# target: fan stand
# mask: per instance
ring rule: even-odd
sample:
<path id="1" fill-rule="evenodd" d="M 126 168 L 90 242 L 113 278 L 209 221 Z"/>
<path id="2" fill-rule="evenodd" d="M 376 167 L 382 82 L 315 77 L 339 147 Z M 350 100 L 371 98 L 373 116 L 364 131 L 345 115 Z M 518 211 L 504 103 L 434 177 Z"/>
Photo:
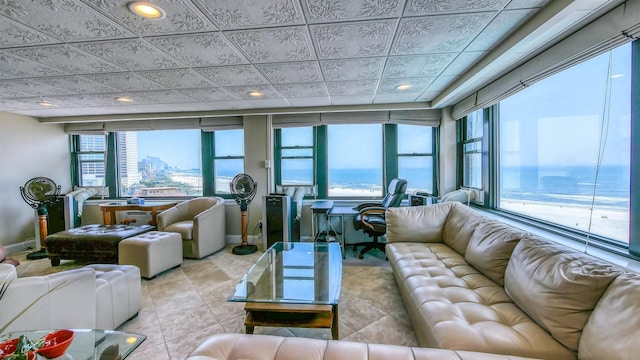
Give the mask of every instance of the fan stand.
<path id="1" fill-rule="evenodd" d="M 45 239 L 48 236 L 47 223 L 48 212 L 44 204 L 40 204 L 37 209 L 37 211 L 39 218 L 39 233 L 41 248 L 38 250 L 31 253 L 27 254 L 26 258 L 29 260 L 34 260 L 41 259 L 49 257 L 46 250 Z"/>
<path id="2" fill-rule="evenodd" d="M 255 253 L 257 250 L 257 246 L 248 244 L 248 239 L 247 230 L 248 226 L 247 207 L 247 202 L 244 200 L 242 200 L 240 206 L 241 210 L 242 244 L 234 247 L 231 252 L 236 255 L 245 255 Z"/>

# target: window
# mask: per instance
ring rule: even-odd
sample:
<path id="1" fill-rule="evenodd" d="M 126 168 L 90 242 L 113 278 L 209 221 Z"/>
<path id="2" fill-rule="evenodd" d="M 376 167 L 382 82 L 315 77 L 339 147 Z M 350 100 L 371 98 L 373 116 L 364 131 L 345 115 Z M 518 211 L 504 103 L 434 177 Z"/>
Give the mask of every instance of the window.
<path id="1" fill-rule="evenodd" d="M 102 135 L 80 135 L 76 137 L 77 160 L 78 166 L 78 186 L 105 186 L 105 162 L 106 136 Z"/>
<path id="2" fill-rule="evenodd" d="M 275 179 L 276 185 L 317 185 L 319 198 L 381 198 L 387 182 L 397 176 L 408 180 L 407 192 L 422 191 L 434 193 L 434 172 L 435 164 L 434 147 L 436 132 L 433 127 L 418 125 L 388 124 L 338 124 L 283 128 L 274 130 Z"/>
<path id="3" fill-rule="evenodd" d="M 230 185 L 231 181 L 236 175 L 244 172 L 244 129 L 236 129 L 232 130 L 219 130 L 214 132 L 214 165 L 214 194 L 231 194 L 230 189 Z"/>
<path id="4" fill-rule="evenodd" d="M 295 127 L 293 128 L 284 128 L 280 130 L 280 147 L 281 151 L 280 158 L 280 176 L 282 185 L 314 185 L 314 142 L 313 127 Z"/>
<path id="5" fill-rule="evenodd" d="M 628 44 L 563 71 L 537 83 L 501 102 L 498 107 L 499 155 L 498 208 L 559 225 L 575 231 L 586 232 L 621 243 L 629 242 L 631 86 L 631 45 Z"/>
<path id="6" fill-rule="evenodd" d="M 413 192 L 417 190 L 429 193 L 433 193 L 433 128 L 424 126 L 408 125 L 401 124 L 397 125 L 398 141 L 398 176 L 408 181 L 407 193 Z"/>
<path id="7" fill-rule="evenodd" d="M 383 193 L 383 136 L 381 124 L 360 124 L 350 125 L 327 125 L 327 152 L 328 156 L 327 167 L 328 184 L 327 193 L 329 197 L 381 197 Z"/>
<path id="8" fill-rule="evenodd" d="M 117 133 L 117 153 L 120 196 L 161 197 L 184 196 L 201 196 L 203 193 L 201 163 L 200 130 L 160 130 L 158 131 L 130 131 Z"/>
<path id="9" fill-rule="evenodd" d="M 482 179 L 482 150 L 483 128 L 483 110 L 481 109 L 467 115 L 463 120 L 462 133 L 462 151 L 463 155 L 462 162 L 462 186 L 467 187 L 481 189 L 483 188 Z"/>

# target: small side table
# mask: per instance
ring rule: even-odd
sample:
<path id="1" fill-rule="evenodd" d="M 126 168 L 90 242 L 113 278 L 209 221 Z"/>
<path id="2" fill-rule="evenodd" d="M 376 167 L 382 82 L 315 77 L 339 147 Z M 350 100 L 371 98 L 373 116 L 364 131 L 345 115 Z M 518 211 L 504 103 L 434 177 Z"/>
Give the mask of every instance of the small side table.
<path id="1" fill-rule="evenodd" d="M 335 231 L 337 236 L 339 234 L 342 246 L 343 254 L 343 259 L 346 258 L 346 250 L 347 242 L 346 238 L 345 217 L 353 217 L 359 213 L 358 211 L 353 209 L 353 207 L 337 207 L 333 207 L 329 212 L 328 217 L 330 221 L 334 217 L 340 217 L 340 232 Z"/>
<path id="2" fill-rule="evenodd" d="M 329 220 L 328 215 L 330 211 L 333 207 L 333 201 L 327 200 L 319 200 L 321 201 L 316 201 L 312 204 L 311 209 L 312 212 L 311 217 L 312 226 L 311 228 L 314 241 L 318 241 L 323 233 L 319 228 L 321 224 L 316 225 L 317 217 L 318 215 L 322 215 L 325 220 L 325 224 L 328 228 Z M 325 240 L 328 233 L 328 229 L 324 232 L 325 236 Z"/>

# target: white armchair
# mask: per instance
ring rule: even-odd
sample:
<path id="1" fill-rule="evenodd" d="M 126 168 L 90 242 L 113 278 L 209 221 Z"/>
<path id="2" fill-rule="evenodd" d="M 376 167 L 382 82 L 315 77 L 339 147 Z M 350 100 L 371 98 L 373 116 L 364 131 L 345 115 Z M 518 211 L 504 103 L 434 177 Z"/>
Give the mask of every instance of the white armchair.
<path id="1" fill-rule="evenodd" d="M 187 258 L 194 258 L 198 259 L 207 256 L 224 248 L 226 231 L 225 224 L 225 200 L 220 197 L 199 197 L 182 202 L 174 207 L 164 211 L 157 216 L 157 226 L 159 231 L 172 232 L 178 233 L 182 236 L 183 252 L 183 256 Z"/>
<path id="2" fill-rule="evenodd" d="M 107 264 L 90 266 L 60 272 L 48 275 L 18 278 L 15 266 L 0 263 L 0 285 L 2 289 L 0 301 L 0 333 L 23 330 L 73 328 L 114 329 L 129 319 L 136 316 L 141 308 L 141 292 L 140 273 L 138 267 Z"/>

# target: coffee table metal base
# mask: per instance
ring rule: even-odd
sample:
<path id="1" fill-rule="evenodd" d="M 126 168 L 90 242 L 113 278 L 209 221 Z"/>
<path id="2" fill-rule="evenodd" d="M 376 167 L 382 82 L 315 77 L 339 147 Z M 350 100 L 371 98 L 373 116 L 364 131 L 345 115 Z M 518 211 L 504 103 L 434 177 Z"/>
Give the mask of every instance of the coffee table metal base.
<path id="1" fill-rule="evenodd" d="M 253 334 L 255 326 L 292 327 L 315 328 L 330 328 L 333 340 L 339 340 L 338 305 L 320 305 L 298 304 L 247 302 L 245 306 L 246 316 L 245 325 L 247 334 Z"/>

